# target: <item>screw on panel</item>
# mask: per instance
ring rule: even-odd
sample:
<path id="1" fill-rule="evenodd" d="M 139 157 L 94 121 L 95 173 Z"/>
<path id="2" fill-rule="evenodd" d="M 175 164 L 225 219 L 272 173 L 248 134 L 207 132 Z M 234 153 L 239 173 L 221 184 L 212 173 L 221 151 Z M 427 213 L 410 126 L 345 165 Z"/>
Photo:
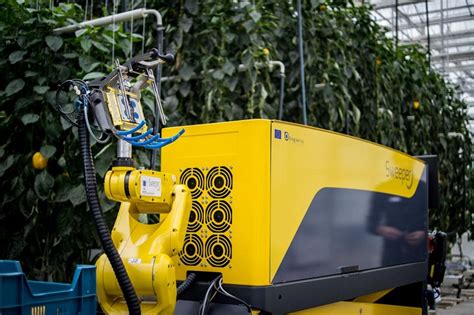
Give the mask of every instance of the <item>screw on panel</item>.
<path id="1" fill-rule="evenodd" d="M 232 267 L 232 265 L 230 263 L 228 267 L 231 269 Z"/>

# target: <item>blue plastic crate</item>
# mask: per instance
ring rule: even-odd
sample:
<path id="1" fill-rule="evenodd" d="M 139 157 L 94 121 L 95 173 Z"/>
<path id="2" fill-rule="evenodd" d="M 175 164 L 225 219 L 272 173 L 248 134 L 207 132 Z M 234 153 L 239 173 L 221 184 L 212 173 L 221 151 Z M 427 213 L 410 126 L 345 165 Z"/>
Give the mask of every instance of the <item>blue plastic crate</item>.
<path id="1" fill-rule="evenodd" d="M 11 315 L 15 314 L 30 315 L 70 315 L 74 314 L 91 315 L 96 314 L 96 287 L 95 266 L 81 265 L 77 266 L 72 283 L 70 284 L 50 282 L 34 281 L 28 281 L 18 261 L 0 260 L 0 315 Z"/>

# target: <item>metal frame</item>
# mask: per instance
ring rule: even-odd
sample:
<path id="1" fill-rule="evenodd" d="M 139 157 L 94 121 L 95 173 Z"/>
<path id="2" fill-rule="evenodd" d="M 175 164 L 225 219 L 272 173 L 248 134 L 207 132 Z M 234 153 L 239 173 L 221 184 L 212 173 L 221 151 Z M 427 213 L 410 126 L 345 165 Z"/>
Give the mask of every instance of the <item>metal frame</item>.
<path id="1" fill-rule="evenodd" d="M 429 21 L 431 62 L 434 69 L 444 74 L 446 78 L 460 87 L 462 91 L 461 96 L 474 111 L 474 54 L 474 9 L 474 1 L 452 0 L 428 0 L 428 15 Z M 374 16 L 378 22 L 389 28 L 394 36 L 395 29 L 394 12 L 399 11 L 398 31 L 402 36 L 400 44 L 407 44 L 418 43 L 427 48 L 428 40 L 426 21 L 425 0 L 361 0 L 357 2 L 373 5 L 374 11 Z M 473 129 L 470 131 L 474 134 L 474 119 L 472 123 Z M 398 1 L 398 10 L 395 8 Z"/>

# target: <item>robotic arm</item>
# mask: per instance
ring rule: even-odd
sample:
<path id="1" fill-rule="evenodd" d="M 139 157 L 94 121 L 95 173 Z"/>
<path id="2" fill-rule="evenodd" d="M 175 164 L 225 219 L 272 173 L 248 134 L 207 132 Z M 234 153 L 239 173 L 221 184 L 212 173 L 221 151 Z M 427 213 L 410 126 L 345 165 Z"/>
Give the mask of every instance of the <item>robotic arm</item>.
<path id="1" fill-rule="evenodd" d="M 176 184 L 176 177 L 172 174 L 149 170 L 136 169 L 132 158 L 132 147 L 137 146 L 149 149 L 157 149 L 176 141 L 183 134 L 184 130 L 169 138 L 160 138 L 159 134 L 147 126 L 140 100 L 143 89 L 151 86 L 158 105 L 160 118 L 165 125 L 166 121 L 153 71 L 161 63 L 172 62 L 173 55 L 160 55 L 156 49 L 145 54 L 132 58 L 122 65 L 117 62 L 115 70 L 106 76 L 89 83 L 79 80 L 69 80 L 62 84 L 60 91 L 72 87 L 78 97 L 75 102 L 78 119 L 75 123 L 71 117 L 72 112 L 66 113 L 60 105 L 55 106 L 63 116 L 79 128 L 79 132 L 88 205 L 94 217 L 98 233 L 105 253 L 97 260 L 97 291 L 99 302 L 107 314 L 173 314 L 176 302 L 176 286 L 175 269 L 172 257 L 178 254 L 183 245 L 191 204 L 190 194 L 186 186 Z M 96 178 L 89 140 L 91 134 L 100 144 L 109 141 L 112 135 L 118 139 L 117 156 L 105 177 L 104 188 L 107 198 L 122 203 L 111 234 L 107 229 L 98 200 Z M 140 221 L 140 214 L 160 214 L 160 222 L 153 224 L 148 224 Z M 99 138 L 94 135 L 93 128 L 103 133 Z"/>

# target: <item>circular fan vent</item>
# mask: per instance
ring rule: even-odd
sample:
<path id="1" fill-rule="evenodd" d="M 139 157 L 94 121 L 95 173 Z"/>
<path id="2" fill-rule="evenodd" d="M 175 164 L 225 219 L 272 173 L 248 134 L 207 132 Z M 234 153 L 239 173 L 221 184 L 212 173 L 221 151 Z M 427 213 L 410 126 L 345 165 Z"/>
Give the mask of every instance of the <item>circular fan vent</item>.
<path id="1" fill-rule="evenodd" d="M 204 175 L 202 171 L 198 168 L 188 168 L 181 174 L 180 179 L 181 183 L 186 185 L 190 189 L 192 198 L 195 199 L 199 197 L 201 195 L 204 188 Z"/>
<path id="2" fill-rule="evenodd" d="M 201 261 L 203 256 L 203 243 L 201 239 L 197 235 L 191 234 L 186 234 L 183 249 L 179 253 L 179 257 L 184 264 L 190 266 L 194 266 L 198 265 Z"/>
<path id="3" fill-rule="evenodd" d="M 192 201 L 192 207 L 190 211 L 189 219 L 188 221 L 187 232 L 197 232 L 202 226 L 204 218 L 204 210 L 202 206 L 199 202 L 195 201 Z"/>
<path id="4" fill-rule="evenodd" d="M 221 167 L 216 166 L 211 169 L 207 175 L 206 182 L 207 187 L 209 195 L 214 198 L 223 198 L 229 195 L 232 189 L 232 174 L 230 170 L 226 167 L 220 166 Z"/>
<path id="5" fill-rule="evenodd" d="M 210 265 L 214 267 L 224 267 L 229 264 L 232 257 L 232 248 L 230 240 L 226 236 L 218 234 L 214 234 L 206 240 L 205 250 L 206 258 Z"/>
<path id="6" fill-rule="evenodd" d="M 229 204 L 229 203 L 223 200 L 214 200 L 207 206 L 206 211 L 206 224 L 210 231 L 218 233 L 222 233 L 228 230 L 232 223 L 232 209 Z"/>

